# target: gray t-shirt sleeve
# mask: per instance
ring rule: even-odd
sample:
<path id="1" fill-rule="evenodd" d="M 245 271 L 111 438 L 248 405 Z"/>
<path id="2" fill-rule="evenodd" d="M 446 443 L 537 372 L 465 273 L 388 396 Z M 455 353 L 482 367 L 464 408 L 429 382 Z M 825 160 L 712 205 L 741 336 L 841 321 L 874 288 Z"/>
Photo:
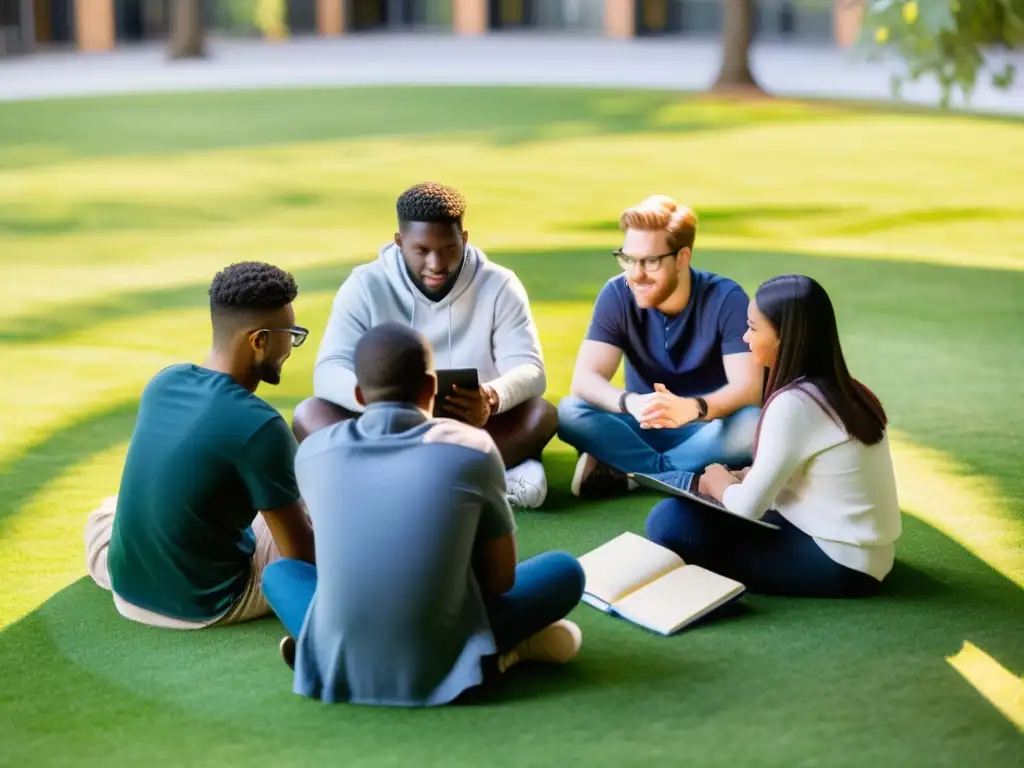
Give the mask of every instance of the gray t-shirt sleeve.
<path id="1" fill-rule="evenodd" d="M 479 539 L 484 540 L 497 539 L 514 532 L 515 528 L 514 516 L 506 495 L 506 481 L 504 464 L 496 445 L 481 459 L 481 490 L 483 502 L 479 526 Z"/>

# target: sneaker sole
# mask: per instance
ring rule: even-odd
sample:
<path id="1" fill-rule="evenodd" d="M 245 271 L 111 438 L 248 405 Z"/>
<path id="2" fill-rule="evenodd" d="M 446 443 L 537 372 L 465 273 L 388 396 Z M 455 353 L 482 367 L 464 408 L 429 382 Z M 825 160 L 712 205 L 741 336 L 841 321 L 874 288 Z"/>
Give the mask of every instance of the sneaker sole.
<path id="1" fill-rule="evenodd" d="M 551 654 L 553 658 L 549 659 L 549 663 L 564 664 L 573 659 L 578 655 L 582 645 L 582 632 L 578 625 L 572 621 L 563 619 L 555 623 L 559 633 L 567 634 L 569 639 L 567 644 L 559 643 L 559 650 L 567 650 L 566 654 Z"/>
<path id="2" fill-rule="evenodd" d="M 579 458 L 576 465 L 570 488 L 571 492 L 574 496 L 579 497 L 583 479 L 583 475 L 586 465 L 590 458 L 589 454 L 583 452 Z"/>
<path id="3" fill-rule="evenodd" d="M 296 650 L 296 644 L 294 639 L 290 636 L 286 636 L 279 642 L 279 651 L 283 660 L 290 669 L 294 670 Z"/>

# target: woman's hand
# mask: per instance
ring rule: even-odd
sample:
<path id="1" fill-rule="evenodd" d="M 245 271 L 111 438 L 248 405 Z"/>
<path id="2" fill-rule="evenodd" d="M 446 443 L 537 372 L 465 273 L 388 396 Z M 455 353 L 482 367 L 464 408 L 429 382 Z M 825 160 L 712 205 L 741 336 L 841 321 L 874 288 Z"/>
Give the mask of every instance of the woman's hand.
<path id="1" fill-rule="evenodd" d="M 698 485 L 698 491 L 721 502 L 725 491 L 730 485 L 736 484 L 741 481 L 721 464 L 708 465 L 700 477 Z"/>

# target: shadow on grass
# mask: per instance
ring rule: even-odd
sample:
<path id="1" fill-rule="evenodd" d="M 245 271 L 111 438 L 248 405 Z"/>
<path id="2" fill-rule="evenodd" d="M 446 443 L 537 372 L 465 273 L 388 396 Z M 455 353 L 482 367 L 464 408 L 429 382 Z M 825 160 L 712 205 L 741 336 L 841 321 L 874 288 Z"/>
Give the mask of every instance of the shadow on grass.
<path id="1" fill-rule="evenodd" d="M 0 507 L 0 534 L 2 534 L 5 521 L 46 485 L 77 464 L 129 438 L 134 427 L 137 411 L 137 400 L 116 404 L 49 435 L 44 440 L 27 447 L 21 455 L 0 465 L 0 489 L 3 498 Z"/>
<path id="2" fill-rule="evenodd" d="M 816 228 L 816 235 L 821 237 L 870 234 L 891 230 L 948 221 L 955 218 L 960 221 L 1001 221 L 1018 220 L 1024 216 L 1024 210 L 1012 208 L 981 207 L 975 208 L 953 207 L 934 207 L 908 210 L 881 216 L 872 213 L 866 208 L 855 209 L 838 206 L 738 206 L 717 208 L 703 208 L 699 211 L 701 235 L 756 236 L 764 234 L 764 229 L 758 226 L 761 220 L 788 221 L 813 224 Z M 567 224 L 560 228 L 564 231 L 596 233 L 619 237 L 621 232 L 617 221 L 602 220 L 593 222 Z M 844 218 L 833 227 L 823 227 L 815 220 L 840 215 Z"/>
<path id="3" fill-rule="evenodd" d="M 372 207 L 382 211 L 394 205 L 393 195 L 372 194 L 362 190 L 354 191 L 335 189 L 329 194 L 303 189 L 298 181 L 294 189 L 283 192 L 276 190 L 268 194 L 248 189 L 237 194 L 222 194 L 214 200 L 204 199 L 189 202 L 161 200 L 146 202 L 123 198 L 78 200 L 56 209 L 41 209 L 36 203 L 14 201 L 0 210 L 0 235 L 19 236 L 59 236 L 86 233 L 103 233 L 155 231 L 176 233 L 185 230 L 197 231 L 260 220 L 279 212 L 317 207 L 327 210 L 363 210 Z"/>
<path id="4" fill-rule="evenodd" d="M 1024 363 L 1005 352 L 1017 346 L 1017 329 L 1024 318 L 1019 297 L 1024 295 L 1024 272 L 880 260 L 833 259 L 804 255 L 699 249 L 694 264 L 734 278 L 751 293 L 762 280 L 783 272 L 799 272 L 818 278 L 832 294 L 847 357 L 853 370 L 882 397 L 895 427 L 910 434 L 915 441 L 947 453 L 975 474 L 996 478 L 1002 494 L 1011 505 L 1024 503 L 1024 478 L 1018 471 L 1013 435 L 1024 434 L 1024 411 L 1014 407 L 1006 384 L 1024 377 Z M 0 337 L 8 345 L 47 341 L 109 321 L 140 318 L 155 311 L 207 306 L 207 284 L 116 295 L 96 302 L 73 304 L 6 321 Z M 598 247 L 548 251 L 494 252 L 493 259 L 517 271 L 539 312 L 547 303 L 574 302 L 589 308 L 602 284 L 618 270 L 612 255 Z M 35 488 L 70 465 L 63 446 L 89 443 L 93 436 L 112 431 L 122 440 L 130 435 L 131 412 L 123 409 L 71 429 L 72 443 L 54 435 L 52 447 L 19 459 L 15 468 L 0 468 L 4 484 Z M 351 264 L 296 270 L 301 297 L 320 292 L 333 293 L 351 269 Z M 554 510 L 569 501 L 563 491 L 552 487 L 549 504 Z M 549 366 L 571 368 L 571 361 L 550 359 Z M 560 331 L 540 325 L 542 340 Z M 311 324 L 315 344 L 323 325 Z M 548 396 L 555 403 L 562 393 L 549 389 Z M 24 500 L 28 491 L 10 494 L 9 498 Z M 5 499 L 4 510 L 17 506 Z"/>
<path id="5" fill-rule="evenodd" d="M 506 744 L 520 764 L 568 753 L 583 762 L 650 760 L 676 746 L 680 730 L 687 732 L 687 753 L 701 763 L 725 752 L 734 764 L 764 761 L 776 764 L 841 761 L 853 748 L 865 762 L 891 759 L 894 764 L 914 764 L 914 755 L 940 752 L 954 764 L 970 758 L 986 765 L 1007 765 L 1020 740 L 1014 727 L 945 662 L 967 639 L 1016 674 L 1024 664 L 1017 625 L 1022 603 L 1021 591 L 944 536 L 914 519 L 908 519 L 900 559 L 882 596 L 863 600 L 800 600 L 747 595 L 743 608 L 726 620 L 704 622 L 667 639 L 581 605 L 572 615 L 585 631 L 582 654 L 565 668 L 517 667 L 497 686 L 470 694 L 458 705 L 424 711 L 321 704 L 291 694 L 289 673 L 275 651 L 282 627 L 273 617 L 241 626 L 186 633 L 134 625 L 118 616 L 108 595 L 84 578 L 61 591 L 29 615 L 0 632 L 0 732 L 8 757 L 35 757 L 31 764 L 93 764 L 100 753 L 110 762 L 139 764 L 152 758 L 184 764 L 229 759 L 304 763 L 331 749 L 359 755 L 361 764 L 431 763 L 456 749 L 460 764 L 494 758 L 495 744 Z M 639 519 L 645 505 L 634 499 L 612 525 L 596 504 L 573 515 L 576 533 L 560 543 L 579 555 L 590 538 L 605 539 Z M 539 535 L 532 518 L 523 525 L 528 536 Z M 502 743 L 512 721 L 519 738 Z"/>
<path id="6" fill-rule="evenodd" d="M 76 465 L 129 439 L 134 428 L 139 401 L 133 400 L 119 403 L 54 432 L 42 440 L 28 447 L 17 457 L 0 465 L 0 490 L 2 494 L 0 506 L 0 536 L 3 535 L 5 520 L 18 511 L 20 507 L 48 484 Z M 294 407 L 298 399 L 268 397 L 267 401 L 280 410 Z"/>
<path id="7" fill-rule="evenodd" d="M 132 95 L 0 103 L 0 169 L 60 163 L 79 157 L 166 155 L 183 152 L 362 138 L 442 138 L 475 139 L 474 134 L 498 146 L 577 136 L 637 133 L 672 133 L 725 129 L 767 122 L 807 122 L 883 115 L 925 120 L 934 118 L 1019 123 L 1017 116 L 994 115 L 950 116 L 937 110 L 910 105 L 786 99 L 741 102 L 701 93 L 630 89 L 498 86 L 385 86 L 326 87 Z"/>
<path id="8" fill-rule="evenodd" d="M 867 762 L 914 764 L 925 751 L 941 750 L 951 761 L 1006 765 L 1020 741 L 1015 729 L 944 661 L 968 639 L 1016 675 L 1024 666 L 1019 640 L 1020 590 L 949 539 L 913 518 L 907 518 L 897 566 L 880 597 L 862 601 L 787 600 L 750 595 L 738 615 L 692 628 L 675 638 L 661 638 L 581 605 L 572 615 L 584 630 L 584 652 L 571 666 L 555 671 L 525 670 L 469 708 L 420 713 L 316 706 L 290 694 L 288 676 L 275 653 L 281 627 L 274 619 L 217 632 L 173 633 L 132 625 L 118 617 L 107 595 L 86 580 L 76 583 L 0 634 L 0 741 L 15 763 L 165 762 L 172 755 L 182 764 L 249 759 L 304 763 L 343 749 L 369 763 L 450 761 L 455 753 L 470 765 L 495 756 L 494 744 L 509 744 L 509 761 L 615 763 L 661 759 L 685 731 L 689 755 L 719 757 L 732 764 L 841 762 L 856 752 Z M 1000 361 L 1011 347 L 1024 275 L 892 262 L 831 261 L 814 257 L 702 251 L 700 257 L 751 289 L 770 273 L 800 271 L 815 275 L 833 290 L 852 361 L 916 439 L 932 437 L 956 457 L 974 457 L 982 473 L 993 475 L 1020 418 L 1008 411 L 990 436 L 978 410 L 1005 397 L 1004 378 L 987 375 L 984 338 Z M 656 497 L 647 495 L 585 506 L 567 492 L 574 456 L 554 446 L 545 456 L 550 486 L 548 508 L 518 514 L 523 557 L 557 546 L 581 555 L 625 529 L 639 532 Z M 125 402 L 54 434 L 0 469 L 6 516 L 68 468 L 129 437 L 136 404 Z M 498 260 L 518 270 L 535 301 L 589 301 L 614 268 L 610 258 L 577 249 L 558 253 L 498 254 Z M 333 292 L 346 269 L 307 270 L 299 279 Z M 205 303 L 205 287 L 156 295 L 174 307 Z M 154 309 L 152 294 L 125 309 L 128 318 Z M 955 388 L 969 408 L 959 415 L 943 393 Z M 109 319 L 94 305 L 76 324 Z M 974 296 L 985 296 L 985 313 L 967 311 Z M 919 353 L 923 348 L 944 352 L 942 365 Z M 519 737 L 510 744 L 510 721 Z M 295 402 L 274 399 L 280 409 Z"/>
<path id="9" fill-rule="evenodd" d="M 897 297 L 902 307 L 888 313 L 945 318 L 951 305 L 963 305 L 975 297 L 985 296 L 990 317 L 972 316 L 969 324 L 1000 324 L 1021 312 L 1013 293 L 1024 286 L 1024 272 L 971 268 L 967 265 L 939 265 L 901 261 L 834 259 L 814 255 L 699 248 L 694 257 L 694 268 L 712 270 L 737 280 L 750 292 L 765 278 L 784 272 L 800 272 L 820 276 L 838 304 L 867 301 L 874 310 Z M 0 341 L 10 344 L 36 343 L 57 339 L 65 334 L 83 332 L 96 325 L 174 309 L 207 307 L 208 303 L 208 282 L 165 288 L 119 293 L 93 301 L 67 303 L 32 314 L 7 318 L 0 330 Z M 617 241 L 610 239 L 608 244 L 591 247 L 521 251 L 492 251 L 489 257 L 516 272 L 526 288 L 532 302 L 593 301 L 604 282 L 619 272 L 611 253 Z M 347 263 L 294 270 L 301 296 L 324 291 L 336 291 L 355 265 Z M 746 220 L 781 215 L 783 209 L 741 208 L 711 210 L 707 215 L 711 221 L 743 227 Z M 802 208 L 788 212 L 795 217 L 829 213 L 829 208 Z M 577 227 L 585 231 L 617 230 L 617 225 L 594 223 Z"/>
<path id="10" fill-rule="evenodd" d="M 849 209 L 838 206 L 772 206 L 758 205 L 709 208 L 701 208 L 699 215 L 701 236 L 707 233 L 716 235 L 731 234 L 746 234 L 748 230 L 747 226 L 749 222 L 760 219 L 789 220 L 803 221 L 819 217 L 842 214 Z M 621 238 L 621 231 L 617 220 L 606 219 L 592 222 L 569 222 L 560 227 L 561 231 L 596 233 L 609 236 L 613 239 Z"/>
<path id="11" fill-rule="evenodd" d="M 677 92 L 626 89 L 495 87 L 381 87 L 271 89 L 250 91 L 153 94 L 0 104 L 0 169 L 66 162 L 77 157 L 164 155 L 193 151 L 365 138 L 456 139 L 463 142 L 480 140 L 503 146 L 576 136 L 640 133 L 665 134 L 744 127 L 760 122 L 836 120 L 847 114 L 841 105 L 780 101 L 746 105 L 724 104 L 719 100 Z"/>

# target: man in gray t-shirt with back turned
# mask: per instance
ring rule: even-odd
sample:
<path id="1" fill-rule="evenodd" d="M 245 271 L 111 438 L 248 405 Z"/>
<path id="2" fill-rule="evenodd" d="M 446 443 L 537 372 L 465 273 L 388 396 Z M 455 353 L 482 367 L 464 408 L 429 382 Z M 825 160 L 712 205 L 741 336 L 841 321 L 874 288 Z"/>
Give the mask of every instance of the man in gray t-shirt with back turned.
<path id="1" fill-rule="evenodd" d="M 282 641 L 282 653 L 295 670 L 294 692 L 324 701 L 407 706 L 443 705 L 484 680 L 485 670 L 504 671 L 519 660 L 565 662 L 577 654 L 582 639 L 578 626 L 563 619 L 582 597 L 585 576 L 575 558 L 564 552 L 549 552 L 517 565 L 514 519 L 506 497 L 505 467 L 489 433 L 452 420 L 429 418 L 437 386 L 429 342 L 403 324 L 388 323 L 369 329 L 355 348 L 356 396 L 366 408 L 361 417 L 314 432 L 301 444 L 296 459 L 296 476 L 316 532 L 316 566 L 285 559 L 264 570 L 263 585 L 268 601 L 291 634 Z"/>

